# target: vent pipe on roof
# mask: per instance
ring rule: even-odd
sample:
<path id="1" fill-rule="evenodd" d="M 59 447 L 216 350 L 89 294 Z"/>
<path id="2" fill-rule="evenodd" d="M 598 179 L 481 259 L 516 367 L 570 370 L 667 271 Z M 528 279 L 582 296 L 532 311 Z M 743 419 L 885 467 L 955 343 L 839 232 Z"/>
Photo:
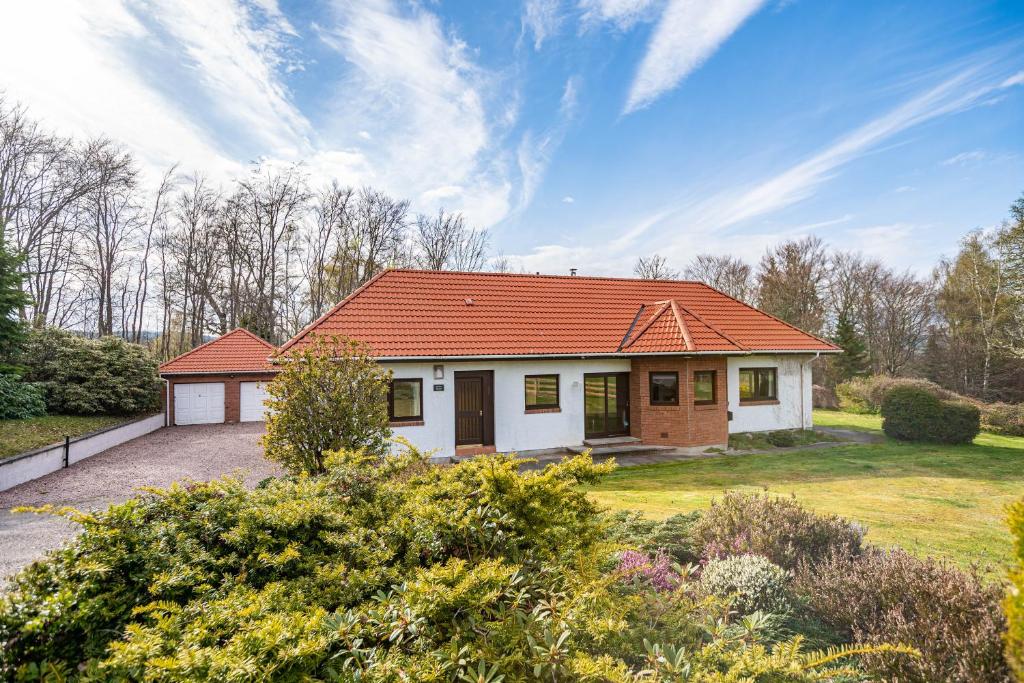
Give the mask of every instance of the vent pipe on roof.
<path id="1" fill-rule="evenodd" d="M 576 276 L 577 274 L 577 268 L 573 267 L 574 268 L 570 268 L 570 276 Z"/>

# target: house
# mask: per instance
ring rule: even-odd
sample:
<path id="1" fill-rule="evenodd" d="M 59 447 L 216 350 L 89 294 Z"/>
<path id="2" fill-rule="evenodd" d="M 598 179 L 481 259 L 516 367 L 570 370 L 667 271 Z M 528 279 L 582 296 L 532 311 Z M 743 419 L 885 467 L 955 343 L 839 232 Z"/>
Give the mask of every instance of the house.
<path id="1" fill-rule="evenodd" d="M 166 384 L 166 425 L 177 425 L 263 421 L 265 393 L 264 386 L 279 370 L 269 361 L 276 348 L 247 330 L 238 328 L 216 339 L 201 345 L 159 366 L 159 374 Z"/>
<path id="2" fill-rule="evenodd" d="M 588 277 L 398 270 L 378 274 L 280 348 L 283 356 L 310 343 L 314 336 L 342 335 L 366 342 L 381 364 L 393 372 L 388 412 L 394 431 L 420 447 L 454 455 L 507 451 L 525 452 L 611 442 L 700 448 L 725 445 L 729 433 L 811 427 L 811 364 L 819 355 L 841 352 L 837 347 L 698 282 Z"/>

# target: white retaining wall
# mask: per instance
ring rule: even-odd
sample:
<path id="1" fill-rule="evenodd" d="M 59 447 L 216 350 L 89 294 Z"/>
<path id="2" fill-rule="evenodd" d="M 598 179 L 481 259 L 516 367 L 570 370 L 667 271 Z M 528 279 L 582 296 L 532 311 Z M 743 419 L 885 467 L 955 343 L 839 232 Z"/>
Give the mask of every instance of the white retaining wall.
<path id="1" fill-rule="evenodd" d="M 161 413 L 133 422 L 74 438 L 70 442 L 68 461 L 70 465 L 138 437 L 154 431 L 164 426 L 164 415 Z M 63 468 L 64 462 L 64 444 L 60 443 L 6 459 L 0 461 L 0 491 L 37 478 Z"/>

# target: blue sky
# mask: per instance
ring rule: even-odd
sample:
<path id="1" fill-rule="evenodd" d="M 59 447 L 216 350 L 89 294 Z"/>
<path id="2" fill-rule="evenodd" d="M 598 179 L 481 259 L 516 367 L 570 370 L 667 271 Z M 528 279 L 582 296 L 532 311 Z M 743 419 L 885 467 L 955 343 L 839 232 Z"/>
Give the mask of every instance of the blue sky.
<path id="1" fill-rule="evenodd" d="M 997 225 L 1024 186 L 1024 2 L 856 2 L 813 0 L 561 0 L 418 2 L 387 0 L 312 2 L 265 0 L 70 0 L 5 6 L 5 48 L 0 55 L 0 88 L 55 130 L 80 135 L 107 134 L 137 152 L 151 178 L 173 162 L 225 182 L 256 158 L 278 163 L 304 159 L 314 183 L 333 177 L 350 185 L 370 184 L 411 200 L 416 210 L 453 209 L 490 231 L 494 248 L 528 271 L 629 274 L 636 256 L 659 252 L 679 268 L 699 252 L 731 253 L 753 261 L 776 240 L 814 233 L 836 247 L 860 250 L 896 266 L 926 272 L 967 230 Z"/>

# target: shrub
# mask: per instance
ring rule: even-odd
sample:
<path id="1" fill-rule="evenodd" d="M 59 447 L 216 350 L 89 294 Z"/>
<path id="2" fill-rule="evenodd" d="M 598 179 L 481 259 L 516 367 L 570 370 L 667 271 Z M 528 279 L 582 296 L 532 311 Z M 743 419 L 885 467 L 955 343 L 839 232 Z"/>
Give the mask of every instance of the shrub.
<path id="1" fill-rule="evenodd" d="M 289 356 L 282 370 L 267 387 L 269 409 L 263 441 L 267 458 L 279 462 L 291 473 L 323 473 L 325 453 L 336 450 L 365 448 L 374 453 L 385 451 L 390 432 L 388 421 L 387 393 L 390 374 L 373 359 L 363 345 L 353 341 L 335 338 L 330 341 L 318 337 L 311 346 Z"/>
<path id="2" fill-rule="evenodd" d="M 0 375 L 0 419 L 25 419 L 45 415 L 46 411 L 46 405 L 42 389 L 38 385 L 20 381 L 16 376 L 8 375 Z"/>
<path id="3" fill-rule="evenodd" d="M 779 430 L 770 432 L 767 435 L 767 439 L 774 447 L 791 447 L 797 445 L 797 438 L 795 432 L 788 430 Z"/>
<path id="4" fill-rule="evenodd" d="M 881 659 L 868 657 L 868 670 L 884 680 L 932 682 L 937 681 L 1009 681 L 1009 673 L 1003 657 L 1001 635 L 1006 624 L 1000 606 L 1002 586 L 984 582 L 975 570 L 963 571 L 943 561 L 917 558 L 901 550 L 871 549 L 857 556 L 833 555 L 814 566 L 802 565 L 796 572 L 793 585 L 796 593 L 805 599 L 818 618 L 839 633 L 841 637 L 867 643 L 896 642 L 916 647 L 922 654 L 921 658 Z"/>
<path id="5" fill-rule="evenodd" d="M 977 408 L 969 404 L 942 400 L 922 389 L 909 386 L 901 386 L 893 389 L 886 395 L 882 405 L 883 429 L 889 437 L 909 441 L 928 441 L 944 443 L 968 443 L 978 434 L 980 427 L 980 414 Z"/>
<path id="6" fill-rule="evenodd" d="M 29 334 L 22 361 L 27 369 L 25 379 L 40 384 L 46 396 L 47 411 L 52 414 L 115 415 L 131 415 L 159 409 L 161 385 L 158 375 L 158 363 L 145 348 L 116 337 L 104 337 L 93 341 L 55 327 Z"/>
<path id="7" fill-rule="evenodd" d="M 740 615 L 748 615 L 756 611 L 787 615 L 792 609 L 788 587 L 789 573 L 762 556 L 747 554 L 709 561 L 703 571 L 699 583 L 701 591 L 706 594 L 731 599 L 731 605 Z"/>
<path id="8" fill-rule="evenodd" d="M 1007 660 L 1019 679 L 1024 681 L 1024 499 L 1010 506 L 1008 518 L 1009 526 L 1014 539 L 1015 566 L 1011 573 L 1011 584 L 1004 602 L 1008 626 L 1005 636 L 1005 652 Z"/>
<path id="9" fill-rule="evenodd" d="M 943 400 L 954 400 L 963 398 L 928 380 L 913 378 L 901 378 L 884 375 L 875 375 L 870 377 L 852 379 L 837 386 L 836 391 L 842 409 L 850 412 L 878 414 L 885 398 L 893 389 L 907 387 L 921 390 Z"/>
<path id="10" fill-rule="evenodd" d="M 774 563 L 786 569 L 792 569 L 804 559 L 813 562 L 832 553 L 850 555 L 860 553 L 864 532 L 862 528 L 835 515 L 819 516 L 803 508 L 793 498 L 729 492 L 722 499 L 713 501 L 710 507 L 693 526 L 694 543 L 706 557 L 714 558 L 732 554 L 750 553 L 764 556 Z"/>
<path id="11" fill-rule="evenodd" d="M 722 618 L 721 604 L 695 601 L 684 591 L 658 592 L 649 586 L 615 581 L 600 568 L 614 566 L 615 545 L 604 540 L 604 521 L 581 488 L 612 468 L 582 456 L 524 474 L 513 456 L 482 458 L 443 468 L 425 466 L 423 456 L 414 452 L 383 459 L 348 451 L 327 456 L 325 476 L 277 478 L 252 491 L 233 479 L 171 487 L 94 514 L 67 513 L 83 525 L 83 532 L 66 546 L 15 576 L 0 604 L 0 680 L 29 679 L 43 671 L 64 672 L 54 680 L 340 680 L 344 681 L 553 680 L 635 681 L 652 670 L 659 680 L 679 680 L 687 669 L 692 680 L 750 680 L 806 682 L 856 675 L 855 669 L 818 654 L 803 653 L 798 639 L 768 647 L 757 619 L 741 624 Z"/>
<path id="12" fill-rule="evenodd" d="M 620 511 L 610 515 L 609 538 L 647 552 L 664 552 L 677 564 L 688 564 L 698 562 L 701 558 L 701 548 L 696 547 L 691 528 L 701 516 L 699 511 L 671 516 L 661 521 L 650 520 L 637 512 Z"/>
<path id="13" fill-rule="evenodd" d="M 992 432 L 1009 436 L 1024 436 L 1024 403 L 1020 404 L 993 403 L 980 405 L 982 423 L 985 429 Z"/>

